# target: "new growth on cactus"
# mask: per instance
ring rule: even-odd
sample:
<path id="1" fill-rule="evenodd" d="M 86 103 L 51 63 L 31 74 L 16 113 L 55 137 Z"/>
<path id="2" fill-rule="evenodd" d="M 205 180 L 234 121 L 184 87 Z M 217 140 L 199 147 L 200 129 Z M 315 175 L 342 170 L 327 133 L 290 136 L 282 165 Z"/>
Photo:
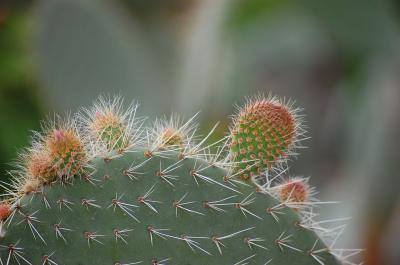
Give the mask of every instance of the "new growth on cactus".
<path id="1" fill-rule="evenodd" d="M 300 109 L 294 109 L 291 102 L 287 103 L 281 101 L 274 97 L 263 98 L 261 97 L 254 100 L 250 100 L 244 107 L 239 108 L 239 113 L 234 118 L 231 130 L 231 160 L 238 162 L 237 171 L 241 171 L 240 176 L 243 180 L 248 180 L 254 176 L 259 176 L 264 170 L 276 167 L 286 161 L 289 156 L 294 154 L 293 152 L 300 143 L 305 132 L 303 127 L 302 118 L 298 113 Z"/>
<path id="2" fill-rule="evenodd" d="M 100 154 L 107 155 L 111 155 L 116 152 L 118 153 L 122 153 L 130 149 L 133 145 L 137 144 L 141 137 L 140 133 L 144 120 L 135 118 L 137 104 L 132 103 L 125 111 L 123 107 L 123 100 L 121 97 L 109 98 L 99 97 L 99 99 L 94 103 L 92 108 L 83 108 L 77 119 L 81 125 L 82 132 L 89 140 L 91 144 L 91 150 L 93 156 Z"/>
<path id="3" fill-rule="evenodd" d="M 333 225 L 337 220 L 319 220 L 314 207 L 330 202 L 320 202 L 315 197 L 315 190 L 308 183 L 308 178 L 289 177 L 287 163 L 304 137 L 305 132 L 302 118 L 291 102 L 287 103 L 271 97 L 251 99 L 233 119 L 229 136 L 209 145 L 205 144 L 211 133 L 202 138 L 196 135 L 197 127 L 193 117 L 186 122 L 177 115 L 158 120 L 149 128 L 144 128 L 144 119 L 136 117 L 137 104 L 132 104 L 125 110 L 120 96 L 112 99 L 100 97 L 91 108 L 84 108 L 73 117 L 61 118 L 57 117 L 43 126 L 43 132 L 34 133 L 32 146 L 23 151 L 14 170 L 9 173 L 14 177 L 11 184 L 1 183 L 7 191 L 0 205 L 0 264 L 97 265 L 147 264 L 152 265 L 170 264 L 191 265 L 220 264 L 241 265 L 249 264 L 274 265 L 321 265 L 354 264 L 349 259 L 361 251 L 356 249 L 339 249 L 334 246 L 338 237 L 343 231 L 343 224 Z"/>

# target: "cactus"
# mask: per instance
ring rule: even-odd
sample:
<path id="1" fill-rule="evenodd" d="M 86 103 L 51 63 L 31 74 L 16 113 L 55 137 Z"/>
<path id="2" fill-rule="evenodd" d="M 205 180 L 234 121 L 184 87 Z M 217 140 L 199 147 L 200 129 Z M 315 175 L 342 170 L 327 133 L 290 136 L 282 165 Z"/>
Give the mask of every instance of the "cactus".
<path id="1" fill-rule="evenodd" d="M 315 192 L 304 178 L 285 179 L 286 161 L 295 155 L 294 150 L 298 147 L 305 132 L 301 118 L 291 105 L 272 98 L 260 98 L 250 101 L 233 120 L 230 135 L 211 145 L 204 145 L 211 133 L 201 139 L 195 135 L 197 128 L 192 119 L 185 122 L 177 116 L 167 119 L 157 120 L 152 128 L 144 129 L 144 119 L 135 118 L 136 104 L 124 110 L 121 98 L 110 99 L 100 98 L 92 108 L 81 110 L 75 117 L 57 118 L 43 125 L 43 133 L 34 133 L 31 147 L 23 151 L 18 161 L 16 170 L 12 171 L 13 180 L 10 186 L 3 185 L 8 191 L 0 205 L 0 264 L 100 264 L 116 265 L 129 264 L 219 264 L 328 265 L 341 264 L 351 254 L 333 247 L 336 236 L 342 230 L 323 228 L 316 220 L 315 205 L 323 204 L 315 199 Z"/>

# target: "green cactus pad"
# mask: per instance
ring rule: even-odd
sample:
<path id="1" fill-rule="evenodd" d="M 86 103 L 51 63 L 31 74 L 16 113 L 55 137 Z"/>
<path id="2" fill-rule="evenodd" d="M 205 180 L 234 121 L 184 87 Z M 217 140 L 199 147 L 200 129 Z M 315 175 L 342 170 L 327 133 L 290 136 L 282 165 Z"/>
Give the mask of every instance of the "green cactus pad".
<path id="1" fill-rule="evenodd" d="M 143 119 L 135 119 L 136 104 L 132 104 L 125 112 L 120 98 L 105 100 L 101 98 L 91 109 L 83 109 L 83 114 L 62 123 L 52 121 L 42 134 L 36 133 L 31 147 L 21 154 L 21 162 L 15 171 L 5 200 L 0 202 L 0 264 L 85 265 L 181 264 L 186 265 L 224 264 L 237 265 L 253 264 L 272 265 L 336 265 L 360 250 L 334 249 L 337 228 L 322 228 L 316 218 L 313 206 L 321 203 L 312 196 L 316 193 L 304 178 L 277 179 L 284 171 L 269 170 L 293 152 L 302 133 L 300 120 L 291 108 L 273 99 L 255 101 L 244 107 L 234 121 L 229 139 L 204 146 L 211 133 L 196 142 L 194 117 L 184 123 L 177 115 L 168 120 L 157 120 L 152 128 L 142 131 Z M 246 180 L 259 174 L 252 183 L 238 180 L 237 175 Z M 269 173 L 278 175 L 270 178 Z"/>
<path id="2" fill-rule="evenodd" d="M 273 207 L 281 203 L 266 194 L 258 192 L 254 186 L 234 186 L 223 181 L 226 171 L 214 166 L 199 158 L 178 159 L 179 153 L 175 151 L 169 151 L 161 156 L 154 156 L 149 159 L 143 155 L 145 150 L 139 149 L 112 159 L 95 158 L 92 165 L 96 170 L 94 174 L 73 179 L 68 183 L 59 182 L 44 186 L 42 191 L 26 195 L 16 202 L 16 208 L 2 227 L 1 250 L 1 257 L 3 264 L 64 264 L 72 265 L 159 264 L 183 264 L 188 265 L 229 264 L 317 265 L 321 264 L 308 252 L 312 249 L 326 249 L 314 232 L 296 225 L 301 221 L 299 213 L 287 207 L 282 207 L 275 213 L 271 214 Z M 324 250 L 315 255 L 327 265 L 340 264 L 333 255 Z"/>

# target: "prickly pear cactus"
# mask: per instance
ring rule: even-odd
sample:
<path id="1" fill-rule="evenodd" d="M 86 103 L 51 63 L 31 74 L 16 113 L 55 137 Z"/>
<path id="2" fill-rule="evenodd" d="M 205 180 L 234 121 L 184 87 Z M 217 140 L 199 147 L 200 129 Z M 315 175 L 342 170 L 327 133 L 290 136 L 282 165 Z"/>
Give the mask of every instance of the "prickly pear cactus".
<path id="1" fill-rule="evenodd" d="M 286 161 L 292 156 L 305 134 L 301 118 L 292 106 L 273 98 L 255 99 L 242 108 L 233 120 L 229 136 L 211 145 L 205 145 L 210 134 L 203 138 L 197 136 L 193 118 L 186 122 L 174 115 L 170 120 L 157 120 L 151 128 L 144 128 L 144 119 L 135 118 L 136 104 L 124 109 L 121 98 L 109 99 L 100 98 L 92 108 L 82 109 L 75 117 L 57 118 L 43 125 L 42 133 L 34 133 L 32 146 L 22 152 L 15 171 L 10 172 L 14 177 L 11 186 L 3 185 L 8 191 L 0 205 L 0 251 L 1 264 L 51 264 L 84 265 L 173 264 L 198 265 L 213 264 L 330 265 L 341 264 L 342 257 L 350 256 L 343 250 L 334 249 L 333 244 L 340 229 L 320 227 L 323 222 L 316 221 L 315 205 L 323 204 L 314 198 L 315 193 L 304 178 L 287 178 Z"/>

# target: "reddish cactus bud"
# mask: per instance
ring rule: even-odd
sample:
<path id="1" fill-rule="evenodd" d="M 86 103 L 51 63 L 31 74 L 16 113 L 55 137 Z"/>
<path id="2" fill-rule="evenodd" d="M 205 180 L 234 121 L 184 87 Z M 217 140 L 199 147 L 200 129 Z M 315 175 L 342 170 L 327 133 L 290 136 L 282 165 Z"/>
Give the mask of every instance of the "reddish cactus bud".
<path id="1" fill-rule="evenodd" d="M 280 186 L 279 195 L 281 201 L 284 202 L 289 202 L 302 203 L 308 201 L 310 196 L 310 189 L 308 184 L 302 179 L 291 179 Z"/>
<path id="2" fill-rule="evenodd" d="M 83 173 L 87 160 L 86 154 L 83 142 L 76 131 L 72 128 L 67 128 L 65 129 L 54 129 L 46 136 L 45 140 L 48 153 L 53 165 L 52 167 L 56 171 L 58 175 L 63 176 L 69 177 Z"/>
<path id="3" fill-rule="evenodd" d="M 39 179 L 43 182 L 45 183 L 52 180 L 56 175 L 56 174 L 53 168 L 52 161 L 52 160 L 47 152 L 43 151 L 39 151 L 37 152 L 33 152 L 29 157 L 27 161 L 27 165 L 26 166 L 28 175 L 34 178 Z"/>
<path id="4" fill-rule="evenodd" d="M 0 202 L 0 220 L 4 220 L 8 218 L 7 217 L 11 214 L 11 207 L 9 203 L 4 202 Z"/>

